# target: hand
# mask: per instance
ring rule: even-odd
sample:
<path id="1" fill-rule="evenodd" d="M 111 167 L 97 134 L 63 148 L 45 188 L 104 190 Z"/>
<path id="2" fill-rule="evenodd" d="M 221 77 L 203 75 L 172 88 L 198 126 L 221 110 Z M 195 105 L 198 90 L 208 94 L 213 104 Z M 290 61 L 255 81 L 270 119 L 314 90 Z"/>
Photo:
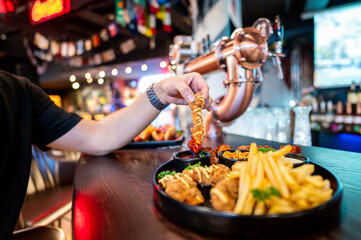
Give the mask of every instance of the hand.
<path id="1" fill-rule="evenodd" d="M 194 101 L 194 94 L 198 92 L 203 96 L 205 100 L 204 109 L 211 110 L 211 105 L 213 100 L 209 97 L 209 88 L 206 82 L 200 74 L 196 73 L 191 73 L 168 78 L 160 82 L 156 83 L 153 87 L 156 94 L 162 103 L 167 104 L 173 103 L 180 105 L 186 105 L 189 103 Z"/>

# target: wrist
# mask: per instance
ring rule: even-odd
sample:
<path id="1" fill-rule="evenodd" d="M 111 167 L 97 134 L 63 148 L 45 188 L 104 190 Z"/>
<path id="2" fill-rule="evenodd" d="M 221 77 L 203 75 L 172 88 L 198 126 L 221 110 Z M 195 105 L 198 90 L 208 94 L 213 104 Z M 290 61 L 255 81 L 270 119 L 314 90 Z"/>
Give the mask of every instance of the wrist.
<path id="1" fill-rule="evenodd" d="M 152 84 L 147 90 L 146 92 L 148 99 L 153 106 L 158 110 L 161 111 L 168 106 L 168 103 L 165 102 L 161 96 L 165 96 L 164 95 L 162 92 L 162 88 L 158 86 L 155 85 L 157 84 Z"/>

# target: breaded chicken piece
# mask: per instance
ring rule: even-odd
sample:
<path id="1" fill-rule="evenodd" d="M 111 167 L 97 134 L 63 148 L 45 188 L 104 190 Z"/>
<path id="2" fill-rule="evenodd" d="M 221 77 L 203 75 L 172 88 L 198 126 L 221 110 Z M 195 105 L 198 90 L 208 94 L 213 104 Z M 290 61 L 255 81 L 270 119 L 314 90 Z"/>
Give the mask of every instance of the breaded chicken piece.
<path id="1" fill-rule="evenodd" d="M 206 152 L 210 153 L 210 164 L 218 164 L 219 162 L 219 160 L 217 156 L 213 150 L 211 149 L 213 148 L 207 147 L 203 147 L 199 150 L 207 151 Z"/>
<path id="2" fill-rule="evenodd" d="M 210 192 L 211 202 L 214 209 L 220 211 L 233 211 L 235 206 L 238 194 L 238 188 L 239 180 L 238 178 L 232 179 L 228 178 L 216 184 L 216 186 L 210 190 Z"/>
<path id="3" fill-rule="evenodd" d="M 194 139 L 199 141 L 202 142 L 204 134 L 203 118 L 202 113 L 202 109 L 204 105 L 205 102 L 203 96 L 202 97 L 199 93 L 195 93 L 195 99 L 192 103 L 188 103 L 191 110 L 192 119 L 193 123 L 193 127 L 191 130 L 192 135 Z"/>
<path id="4" fill-rule="evenodd" d="M 189 184 L 192 187 L 196 186 L 197 184 L 194 180 L 187 175 L 180 173 L 178 173 L 173 176 L 171 175 L 167 175 L 162 178 L 159 181 L 158 179 L 158 183 L 164 190 L 166 187 L 168 182 L 169 182 L 175 179 L 179 179 L 182 178 L 182 180 Z"/>
<path id="5" fill-rule="evenodd" d="M 172 179 L 171 181 L 167 182 L 165 192 L 171 197 L 179 201 L 192 205 L 198 205 L 204 203 L 204 198 L 201 193 L 199 189 L 197 187 L 195 182 L 193 180 L 193 184 L 187 184 L 189 183 L 183 179 L 185 178 L 179 178 L 177 179 Z"/>
<path id="6" fill-rule="evenodd" d="M 187 175 L 200 184 L 204 186 L 214 186 L 219 182 L 228 177 L 231 170 L 226 166 L 222 164 L 217 164 L 219 165 L 212 165 L 209 167 L 195 167 L 194 169 L 190 170 L 185 170 L 184 169 L 183 174 Z"/>

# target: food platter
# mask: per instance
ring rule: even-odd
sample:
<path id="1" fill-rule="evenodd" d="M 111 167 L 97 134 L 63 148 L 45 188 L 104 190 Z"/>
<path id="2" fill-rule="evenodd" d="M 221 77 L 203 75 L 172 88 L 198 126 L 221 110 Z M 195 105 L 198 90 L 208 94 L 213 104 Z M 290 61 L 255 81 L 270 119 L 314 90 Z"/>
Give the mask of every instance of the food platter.
<path id="1" fill-rule="evenodd" d="M 313 163 L 315 170 L 314 174 L 319 175 L 330 181 L 333 192 L 331 199 L 324 203 L 314 208 L 296 212 L 283 214 L 251 215 L 242 215 L 229 212 L 222 212 L 214 210 L 211 206 L 209 192 L 211 187 L 204 187 L 197 185 L 205 199 L 205 203 L 201 206 L 194 206 L 183 203 L 168 196 L 159 186 L 157 182 L 157 177 L 160 172 L 167 170 L 171 171 L 176 169 L 176 165 L 174 160 L 170 160 L 158 168 L 155 172 L 153 178 L 154 202 L 158 211 L 171 221 L 175 221 L 196 229 L 220 234 L 237 236 L 252 237 L 278 237 L 276 238 L 291 236 L 295 236 L 318 229 L 333 223 L 338 223 L 340 215 L 340 209 L 343 187 L 339 180 L 335 175 L 325 168 L 317 164 Z"/>
<path id="2" fill-rule="evenodd" d="M 185 138 L 183 134 L 178 138 L 173 140 L 156 141 L 140 142 L 131 142 L 122 148 L 130 149 L 133 148 L 153 148 L 164 147 L 181 145 Z"/>

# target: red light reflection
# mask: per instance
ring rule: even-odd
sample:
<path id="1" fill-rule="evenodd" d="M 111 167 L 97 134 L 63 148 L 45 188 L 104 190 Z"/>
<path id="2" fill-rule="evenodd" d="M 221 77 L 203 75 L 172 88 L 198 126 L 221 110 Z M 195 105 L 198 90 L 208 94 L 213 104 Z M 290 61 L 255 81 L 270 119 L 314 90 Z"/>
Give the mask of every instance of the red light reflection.
<path id="1" fill-rule="evenodd" d="M 99 207 L 101 208 L 101 206 L 94 197 L 88 196 L 82 193 L 77 193 L 75 199 L 74 208 L 73 225 L 73 229 L 74 239 L 79 239 L 83 240 L 92 239 L 100 239 L 97 230 L 101 230 L 100 226 L 103 221 L 103 215 L 101 210 L 99 212 Z M 93 209 L 97 209 L 96 213 Z"/>

